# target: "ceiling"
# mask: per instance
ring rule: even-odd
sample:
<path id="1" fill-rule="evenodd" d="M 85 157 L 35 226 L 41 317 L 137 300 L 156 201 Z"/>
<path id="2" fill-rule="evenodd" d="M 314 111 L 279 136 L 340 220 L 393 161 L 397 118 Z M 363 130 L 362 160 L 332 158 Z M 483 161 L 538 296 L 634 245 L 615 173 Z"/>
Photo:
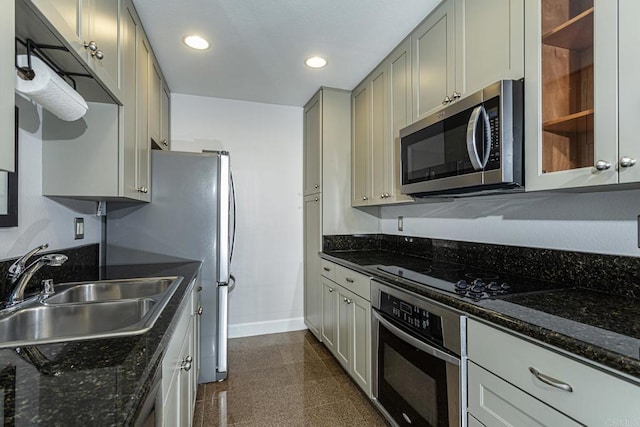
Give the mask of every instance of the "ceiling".
<path id="1" fill-rule="evenodd" d="M 352 90 L 441 0 L 150 0 L 133 0 L 172 93 L 189 94 L 295 106 L 302 106 L 321 85 Z M 196 51 L 185 46 L 182 41 L 184 35 L 196 33 L 211 41 L 211 47 L 203 51 Z M 329 63 L 324 69 L 312 70 L 304 66 L 304 59 L 316 55 L 324 56 Z"/>

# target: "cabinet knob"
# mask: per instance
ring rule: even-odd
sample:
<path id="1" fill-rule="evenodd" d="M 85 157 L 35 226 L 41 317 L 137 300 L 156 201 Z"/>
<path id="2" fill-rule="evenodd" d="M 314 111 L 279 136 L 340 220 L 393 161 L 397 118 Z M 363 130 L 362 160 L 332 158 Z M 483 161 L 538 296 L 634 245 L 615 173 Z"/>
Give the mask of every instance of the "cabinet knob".
<path id="1" fill-rule="evenodd" d="M 166 147 L 168 147 L 168 143 L 167 139 L 164 139 L 160 142 Z"/>
<path id="2" fill-rule="evenodd" d="M 197 315 L 202 315 L 203 313 L 203 308 L 201 305 L 197 310 Z"/>
<path id="3" fill-rule="evenodd" d="M 388 198 L 392 196 L 388 193 L 384 193 L 385 198 Z"/>
<path id="4" fill-rule="evenodd" d="M 348 277 L 346 278 L 344 279 L 349 283 L 354 283 L 354 279 Z"/>
<path id="5" fill-rule="evenodd" d="M 193 359 L 192 356 L 188 355 L 185 359 L 185 362 L 190 363 L 192 363 Z"/>
<path id="6" fill-rule="evenodd" d="M 349 300 L 346 298 L 347 297 L 343 298 L 343 302 L 345 302 L 345 303 Z"/>
<path id="7" fill-rule="evenodd" d="M 328 272 L 332 270 L 328 267 L 323 267 L 323 270 Z"/>
<path id="8" fill-rule="evenodd" d="M 92 52 L 92 56 L 95 56 L 98 60 L 102 60 L 104 57 L 104 55 L 102 51 L 100 50 L 98 50 L 93 53 Z"/>
<path id="9" fill-rule="evenodd" d="M 84 42 L 84 45 L 85 49 L 88 49 L 93 52 L 96 52 L 98 49 L 97 45 L 95 41 L 92 41 L 88 42 Z"/>
<path id="10" fill-rule="evenodd" d="M 454 91 L 452 95 L 452 100 L 454 100 L 454 101 L 459 99 L 460 97 L 461 99 L 461 94 L 459 92 L 455 91 Z"/>
<path id="11" fill-rule="evenodd" d="M 452 102 L 452 100 L 449 96 L 445 96 L 442 102 L 442 104 L 447 104 Z"/>
<path id="12" fill-rule="evenodd" d="M 319 187 L 319 186 L 317 183 L 314 187 L 316 188 L 314 189 L 318 189 Z"/>
<path id="13" fill-rule="evenodd" d="M 634 166 L 636 163 L 636 159 L 625 156 L 624 156 L 619 159 L 619 163 L 620 167 L 625 167 L 623 168 Z"/>
<path id="14" fill-rule="evenodd" d="M 315 199 L 315 202 L 318 202 L 319 200 L 319 199 L 317 196 Z"/>
<path id="15" fill-rule="evenodd" d="M 333 288 L 328 288 L 329 292 L 331 293 L 335 290 Z"/>
<path id="16" fill-rule="evenodd" d="M 347 304 L 351 304 L 353 301 L 347 298 L 345 301 Z"/>
<path id="17" fill-rule="evenodd" d="M 595 165 L 595 168 L 600 171 L 607 170 L 611 167 L 611 163 L 603 160 L 598 160 Z"/>
<path id="18" fill-rule="evenodd" d="M 142 192 L 146 194 L 147 192 L 148 194 L 148 189 L 147 187 L 143 187 L 142 190 Z"/>
<path id="19" fill-rule="evenodd" d="M 185 359 L 182 364 L 180 368 L 182 370 L 187 371 L 187 372 L 191 370 L 192 364 L 189 360 L 189 362 Z"/>
<path id="20" fill-rule="evenodd" d="M 362 200 L 365 201 L 369 200 L 368 199 L 368 197 L 367 196 L 363 196 Z"/>

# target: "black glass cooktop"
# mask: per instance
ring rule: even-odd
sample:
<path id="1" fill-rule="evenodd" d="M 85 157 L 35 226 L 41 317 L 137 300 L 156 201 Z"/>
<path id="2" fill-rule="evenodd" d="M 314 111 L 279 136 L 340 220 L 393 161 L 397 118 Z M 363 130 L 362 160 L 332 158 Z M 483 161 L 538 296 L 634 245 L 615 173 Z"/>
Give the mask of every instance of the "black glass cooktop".
<path id="1" fill-rule="evenodd" d="M 548 283 L 515 275 L 450 262 L 438 261 L 420 260 L 420 262 L 406 264 L 402 266 L 392 265 L 380 265 L 374 266 L 381 276 L 398 280 L 405 280 L 413 283 L 470 298 L 476 300 L 498 297 L 511 294 L 555 289 L 559 289 L 558 285 Z"/>

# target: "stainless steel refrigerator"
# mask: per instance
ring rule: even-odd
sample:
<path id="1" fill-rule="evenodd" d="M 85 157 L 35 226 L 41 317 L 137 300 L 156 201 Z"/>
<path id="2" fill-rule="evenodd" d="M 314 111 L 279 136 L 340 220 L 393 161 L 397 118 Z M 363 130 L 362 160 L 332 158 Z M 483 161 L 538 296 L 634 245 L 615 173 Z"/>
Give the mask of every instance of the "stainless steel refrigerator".
<path id="1" fill-rule="evenodd" d="M 235 201 L 230 166 L 230 158 L 227 152 L 188 153 L 153 150 L 151 167 L 152 199 L 150 203 L 112 211 L 108 208 L 106 227 L 106 260 L 109 265 L 136 264 L 152 262 L 169 262 L 184 259 L 203 261 L 200 278 L 202 287 L 201 352 L 200 356 L 201 366 L 199 383 L 223 380 L 227 377 L 228 299 L 229 288 L 234 285 L 230 267 L 233 252 L 235 228 Z"/>

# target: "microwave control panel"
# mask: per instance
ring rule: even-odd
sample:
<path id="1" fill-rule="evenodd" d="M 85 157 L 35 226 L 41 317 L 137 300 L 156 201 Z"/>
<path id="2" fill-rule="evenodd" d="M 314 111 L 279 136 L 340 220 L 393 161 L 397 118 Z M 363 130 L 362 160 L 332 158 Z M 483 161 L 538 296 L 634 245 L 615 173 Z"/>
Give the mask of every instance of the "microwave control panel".
<path id="1" fill-rule="evenodd" d="M 491 139 L 490 150 L 488 161 L 485 167 L 485 170 L 492 170 L 499 169 L 501 162 L 501 143 L 500 120 L 499 108 L 497 105 L 493 107 L 487 108 L 487 113 L 489 118 Z"/>
<path id="2" fill-rule="evenodd" d="M 418 306 L 406 302 L 394 296 L 381 291 L 380 311 L 386 314 L 419 335 L 441 345 L 443 344 L 442 323 L 442 318 Z"/>

